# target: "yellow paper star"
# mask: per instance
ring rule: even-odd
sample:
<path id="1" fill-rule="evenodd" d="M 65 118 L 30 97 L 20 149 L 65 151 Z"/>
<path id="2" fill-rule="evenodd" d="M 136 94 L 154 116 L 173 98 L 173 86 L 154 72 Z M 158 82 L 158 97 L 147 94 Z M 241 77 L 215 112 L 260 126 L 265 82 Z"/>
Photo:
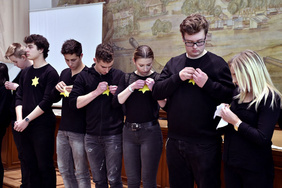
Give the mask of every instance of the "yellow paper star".
<path id="1" fill-rule="evenodd" d="M 105 93 L 108 97 L 110 92 L 108 85 L 107 87 L 107 91 L 106 89 L 102 94 L 104 95 Z"/>
<path id="2" fill-rule="evenodd" d="M 145 84 L 143 88 L 142 88 L 137 91 L 142 91 L 144 94 L 146 91 L 150 91 L 150 90 L 146 84 Z"/>
<path id="3" fill-rule="evenodd" d="M 36 87 L 39 83 L 39 78 L 37 78 L 36 75 L 34 79 L 32 79 L 32 85 L 34 85 Z"/>
<path id="4" fill-rule="evenodd" d="M 192 79 L 190 79 L 188 83 L 193 83 L 191 84 L 195 85 L 195 81 Z"/>
<path id="5" fill-rule="evenodd" d="M 64 87 L 64 92 L 61 92 L 60 95 L 64 95 L 64 97 L 69 97 L 69 93 L 70 94 Z"/>

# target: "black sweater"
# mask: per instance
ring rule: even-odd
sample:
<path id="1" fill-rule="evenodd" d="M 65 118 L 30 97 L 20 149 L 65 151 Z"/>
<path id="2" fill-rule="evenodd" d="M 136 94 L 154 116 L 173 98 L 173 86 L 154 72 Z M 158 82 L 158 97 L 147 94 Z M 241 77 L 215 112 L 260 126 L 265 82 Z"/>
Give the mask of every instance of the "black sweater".
<path id="1" fill-rule="evenodd" d="M 253 171 L 265 171 L 269 172 L 273 171 L 273 163 L 272 156 L 271 141 L 274 129 L 279 116 L 280 110 L 280 100 L 278 96 L 276 96 L 276 104 L 273 109 L 270 106 L 272 96 L 269 96 L 266 101 L 266 104 L 264 98 L 259 105 L 257 112 L 254 105 L 248 108 L 250 103 L 244 103 L 238 104 L 238 99 L 233 101 L 230 108 L 242 121 L 239 127 L 238 132 L 234 130 L 233 125 L 228 125 L 225 129 L 223 158 L 224 162 L 234 166 L 244 168 Z"/>
<path id="2" fill-rule="evenodd" d="M 49 64 L 44 66 L 36 69 L 32 66 L 25 68 L 22 72 L 20 79 L 19 87 L 18 87 L 16 95 L 16 106 L 22 105 L 22 114 L 23 118 L 29 114 L 35 109 L 37 105 L 45 112 L 30 123 L 42 122 L 40 123 L 47 122 L 50 115 L 54 116 L 53 112 L 51 108 L 52 102 L 51 92 L 57 83 L 59 78 L 57 71 Z"/>
<path id="3" fill-rule="evenodd" d="M 52 94 L 58 99 L 62 98 L 62 107 L 61 120 L 59 128 L 59 130 L 66 131 L 68 131 L 76 133 L 85 133 L 86 124 L 85 115 L 85 110 L 83 107 L 82 109 L 70 108 L 69 99 L 69 97 L 65 97 L 62 95 L 60 93 L 55 87 Z M 78 74 L 76 74 L 72 76 L 71 70 L 72 69 L 68 68 L 63 70 L 60 76 L 59 82 L 63 81 L 67 86 L 72 85 L 73 85 L 76 78 Z M 87 71 L 88 68 L 85 65 L 85 68 L 81 71 Z"/>
<path id="4" fill-rule="evenodd" d="M 159 106 L 156 100 L 152 98 L 152 93 L 150 90 L 143 93 L 143 92 L 136 89 L 128 98 L 124 103 L 126 115 L 126 121 L 132 123 L 140 123 L 152 121 L 158 119 L 159 110 Z M 158 75 L 158 73 L 154 72 L 154 73 L 148 76 L 143 77 L 138 75 L 133 72 L 134 73 L 130 73 L 126 74 L 128 75 L 126 79 L 125 80 L 125 76 L 122 77 L 118 86 L 118 88 L 115 95 L 114 102 L 116 106 L 118 102 L 117 95 L 125 89 L 132 83 L 139 79 L 144 80 L 148 79 L 146 78 L 151 78 L 155 80 Z"/>
<path id="5" fill-rule="evenodd" d="M 11 119 L 10 108 L 12 101 L 12 96 L 11 91 L 6 89 L 4 85 L 0 85 L 0 131 L 4 131 L 6 128 L 10 123 Z"/>
<path id="6" fill-rule="evenodd" d="M 109 93 L 109 97 L 107 94 L 102 94 L 93 100 L 87 105 L 85 106 L 86 114 L 86 133 L 91 135 L 100 136 L 107 136 L 114 135 L 122 133 L 123 119 L 123 114 L 122 110 L 121 105 L 115 108 L 112 105 L 113 94 Z M 99 83 L 105 81 L 110 85 L 118 85 L 120 78 L 125 74 L 121 71 L 113 68 L 105 75 L 101 75 L 93 68 L 94 64 L 88 71 L 84 71 L 79 74 L 76 79 L 71 93 L 70 94 L 70 104 L 72 108 L 76 108 L 77 97 L 88 94 L 89 93 L 96 89 Z"/>
<path id="7" fill-rule="evenodd" d="M 162 71 L 159 79 L 155 84 L 153 88 L 153 97 L 158 100 L 167 98 L 167 105 L 166 105 L 168 121 L 168 137 L 186 141 L 192 143 L 206 143 L 213 142 L 219 138 L 219 135 L 216 131 L 217 120 L 212 119 L 217 106 L 222 102 L 231 102 L 234 85 L 233 85 L 229 68 L 226 62 L 220 57 L 208 51 L 205 55 L 198 59 L 191 59 L 187 58 L 185 53 L 179 56 L 170 59 Z M 198 87 L 196 84 L 194 85 L 187 80 L 183 82 L 180 78 L 179 73 L 184 67 L 190 67 L 199 68 L 208 75 L 208 79 L 203 88 Z"/>

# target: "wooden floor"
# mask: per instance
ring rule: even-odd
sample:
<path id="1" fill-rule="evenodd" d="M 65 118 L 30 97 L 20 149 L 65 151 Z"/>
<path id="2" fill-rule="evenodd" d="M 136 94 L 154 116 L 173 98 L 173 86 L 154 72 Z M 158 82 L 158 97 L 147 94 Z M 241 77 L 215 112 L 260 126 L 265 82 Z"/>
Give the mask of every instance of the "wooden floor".
<path id="1" fill-rule="evenodd" d="M 12 169 L 10 170 L 5 170 L 4 173 L 4 183 L 3 188 L 19 188 L 21 184 L 21 174 L 20 169 Z M 56 168 L 57 180 L 57 188 L 64 188 L 64 186 L 62 178 L 60 175 L 60 174 Z M 91 186 L 93 188 L 95 188 L 95 186 L 93 182 L 92 181 Z M 122 187 L 127 188 L 127 186 L 125 185 Z"/>

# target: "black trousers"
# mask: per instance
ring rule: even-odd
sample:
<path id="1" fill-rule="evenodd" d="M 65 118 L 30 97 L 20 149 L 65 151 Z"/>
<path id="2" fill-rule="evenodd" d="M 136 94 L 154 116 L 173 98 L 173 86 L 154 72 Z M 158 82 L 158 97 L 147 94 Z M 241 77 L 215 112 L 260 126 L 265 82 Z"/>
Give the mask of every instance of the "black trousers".
<path id="1" fill-rule="evenodd" d="M 28 188 L 56 188 L 56 176 L 53 157 L 54 153 L 54 146 L 55 142 L 54 138 L 55 130 L 55 116 L 54 118 L 50 118 L 46 121 L 38 123 L 31 122 L 26 129 L 22 132 L 21 139 L 22 146 L 23 152 L 23 159 L 27 165 L 27 169 L 25 171 L 28 184 Z"/>
<path id="2" fill-rule="evenodd" d="M 184 141 L 169 138 L 167 142 L 166 151 L 168 168 L 169 172 L 169 180 L 171 188 L 180 188 L 178 187 L 194 188 L 194 182 L 196 182 L 198 188 L 220 188 L 221 186 L 220 174 L 221 166 L 221 139 L 215 140 L 214 142 L 205 144 L 195 143 L 188 143 Z"/>
<path id="3" fill-rule="evenodd" d="M 21 184 L 20 188 L 27 188 L 27 180 L 26 176 L 27 172 L 26 173 L 27 165 L 23 159 L 23 150 L 21 141 L 21 137 L 22 133 L 19 132 L 14 130 L 14 125 L 15 121 L 12 121 L 12 132 L 15 144 L 17 148 L 18 153 L 18 157 L 20 161 L 21 169 L 22 180 L 22 184 Z"/>

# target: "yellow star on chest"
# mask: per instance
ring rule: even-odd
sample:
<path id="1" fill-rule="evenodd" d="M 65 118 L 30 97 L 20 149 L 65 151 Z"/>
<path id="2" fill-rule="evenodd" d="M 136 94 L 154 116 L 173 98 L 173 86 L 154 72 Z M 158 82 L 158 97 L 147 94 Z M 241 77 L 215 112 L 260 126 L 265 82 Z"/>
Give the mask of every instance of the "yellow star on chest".
<path id="1" fill-rule="evenodd" d="M 64 87 L 64 92 L 61 92 L 60 95 L 63 95 L 65 97 L 69 97 L 69 93 L 70 94 Z"/>
<path id="2" fill-rule="evenodd" d="M 106 90 L 101 94 L 105 95 L 105 93 L 108 97 L 110 92 L 108 85 L 107 87 L 107 90 Z"/>
<path id="3" fill-rule="evenodd" d="M 32 85 L 34 85 L 36 87 L 39 83 L 39 78 L 37 78 L 36 75 L 34 79 L 32 79 Z"/>
<path id="4" fill-rule="evenodd" d="M 191 84 L 195 85 L 195 81 L 192 79 L 191 78 L 188 82 L 189 83 L 193 83 Z"/>
<path id="5" fill-rule="evenodd" d="M 145 84 L 143 88 L 142 88 L 137 91 L 142 91 L 142 93 L 145 93 L 146 91 L 150 91 L 150 90 L 146 84 Z"/>

